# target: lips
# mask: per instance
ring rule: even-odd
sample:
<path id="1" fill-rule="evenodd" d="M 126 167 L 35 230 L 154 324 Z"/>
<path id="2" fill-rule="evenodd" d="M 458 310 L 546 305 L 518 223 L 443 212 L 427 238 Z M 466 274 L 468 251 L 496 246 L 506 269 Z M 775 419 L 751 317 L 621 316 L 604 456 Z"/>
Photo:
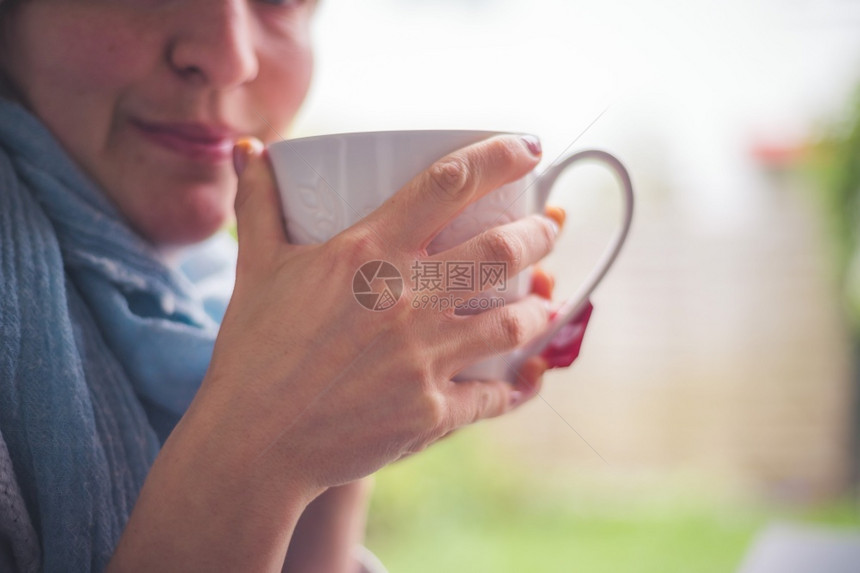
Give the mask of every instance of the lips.
<path id="1" fill-rule="evenodd" d="M 222 126 L 193 122 L 150 122 L 139 120 L 132 120 L 132 125 L 149 141 L 159 146 L 192 160 L 211 163 L 218 163 L 230 159 L 232 155 L 232 148 L 239 134 L 231 129 Z"/>

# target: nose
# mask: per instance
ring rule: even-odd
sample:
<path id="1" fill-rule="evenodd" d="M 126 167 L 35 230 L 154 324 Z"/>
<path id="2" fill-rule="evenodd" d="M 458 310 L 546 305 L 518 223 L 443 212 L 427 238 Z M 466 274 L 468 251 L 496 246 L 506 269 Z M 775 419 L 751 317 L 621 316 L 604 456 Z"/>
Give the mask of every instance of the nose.
<path id="1" fill-rule="evenodd" d="M 167 59 L 172 69 L 183 78 L 218 88 L 230 88 L 249 82 L 256 77 L 259 67 L 254 36 L 252 16 L 249 12 L 248 0 L 202 0 L 182 3 L 181 14 L 176 14 L 176 32 L 168 46 Z"/>

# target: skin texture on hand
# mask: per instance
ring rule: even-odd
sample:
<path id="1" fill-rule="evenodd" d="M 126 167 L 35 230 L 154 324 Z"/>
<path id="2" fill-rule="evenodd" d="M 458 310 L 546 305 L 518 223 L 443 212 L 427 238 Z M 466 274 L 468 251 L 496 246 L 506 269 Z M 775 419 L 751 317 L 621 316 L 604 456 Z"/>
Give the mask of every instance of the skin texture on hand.
<path id="1" fill-rule="evenodd" d="M 419 451 L 451 429 L 509 410 L 511 386 L 502 382 L 450 382 L 455 371 L 493 352 L 513 349 L 544 328 L 549 313 L 536 295 L 500 309 L 466 317 L 449 312 L 414 310 L 406 299 L 385 312 L 369 312 L 356 305 L 350 291 L 353 272 L 367 261 L 383 259 L 407 269 L 415 259 L 503 260 L 514 273 L 546 254 L 554 242 L 554 231 L 543 216 L 534 216 L 493 229 L 447 252 L 427 257 L 425 248 L 435 234 L 472 199 L 530 171 L 538 160 L 518 138 L 493 138 L 437 163 L 357 225 L 321 245 L 297 246 L 286 243 L 270 170 L 260 154 L 250 147 L 237 198 L 239 261 L 236 289 L 213 355 L 211 371 L 200 393 L 201 400 L 231 394 L 230 409 L 251 400 L 247 393 L 234 397 L 233 380 L 251 378 L 271 384 L 266 401 L 254 407 L 272 408 L 274 396 L 289 415 L 271 417 L 271 428 L 258 421 L 258 461 L 288 456 L 307 462 L 312 488 L 336 485 L 367 475 L 408 451 Z M 240 362 L 233 358 L 237 353 L 260 358 Z M 284 330 L 283 316 L 290 316 L 291 333 Z"/>
<path id="2" fill-rule="evenodd" d="M 324 573 L 346 572 L 351 573 L 357 571 L 357 565 L 352 558 L 352 548 L 363 540 L 368 507 L 372 491 L 374 477 L 370 476 L 347 484 L 330 488 L 309 504 L 299 520 L 291 540 L 284 566 L 283 573 L 311 573 L 317 571 Z M 523 380 L 523 386 L 533 389 L 531 393 L 523 395 L 514 408 L 519 407 L 539 392 L 542 384 L 542 376 L 547 367 L 546 362 L 538 355 L 528 360 L 519 374 Z M 535 264 L 532 273 L 531 293 L 550 300 L 556 280 L 541 267 Z M 562 227 L 565 213 L 558 208 L 548 208 L 547 213 Z M 452 430 L 439 439 L 447 438 L 457 430 Z M 399 459 L 405 459 L 413 454 L 406 454 Z"/>
<path id="3" fill-rule="evenodd" d="M 451 377 L 465 366 L 492 354 L 516 348 L 545 328 L 549 310 L 538 294 L 474 316 L 411 307 L 407 294 L 386 312 L 370 312 L 355 301 L 351 291 L 353 272 L 368 260 L 386 259 L 403 268 L 429 256 L 425 249 L 437 232 L 471 201 L 533 169 L 538 159 L 518 137 L 504 136 L 473 145 L 446 157 L 413 180 L 365 219 L 322 245 L 296 246 L 287 242 L 271 170 L 258 144 L 237 145 L 241 172 L 236 203 L 239 245 L 236 287 L 223 322 L 206 379 L 188 411 L 157 458 L 115 556 L 116 568 L 197 570 L 280 569 L 290 539 L 306 506 L 329 487 L 351 483 L 410 453 L 418 452 L 456 428 L 507 412 L 536 390 L 525 379 L 540 379 L 540 362 L 514 385 L 501 381 L 452 382 Z M 501 260 L 516 273 L 548 254 L 558 229 L 545 217 L 536 215 L 492 229 L 448 251 L 431 255 L 439 260 Z"/>

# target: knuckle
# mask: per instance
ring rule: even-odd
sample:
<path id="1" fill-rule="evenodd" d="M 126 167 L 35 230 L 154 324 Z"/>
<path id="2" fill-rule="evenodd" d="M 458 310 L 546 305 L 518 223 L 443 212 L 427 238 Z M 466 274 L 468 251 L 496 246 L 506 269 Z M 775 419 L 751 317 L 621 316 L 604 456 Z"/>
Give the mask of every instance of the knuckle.
<path id="1" fill-rule="evenodd" d="M 435 430 L 444 426 L 447 416 L 446 402 L 441 392 L 435 391 L 423 392 L 422 398 L 420 419 L 423 421 L 421 425 L 425 430 Z"/>
<path id="2" fill-rule="evenodd" d="M 352 265 L 361 265 L 369 261 L 378 259 L 382 250 L 380 246 L 380 239 L 372 229 L 365 226 L 351 228 L 337 235 L 329 241 L 330 245 L 337 257 Z"/>
<path id="3" fill-rule="evenodd" d="M 499 137 L 493 141 L 488 151 L 493 164 L 501 166 L 509 166 L 517 163 L 523 154 L 523 149 L 521 145 L 507 137 Z"/>
<path id="4" fill-rule="evenodd" d="M 456 200 L 469 190 L 471 186 L 471 171 L 466 161 L 460 157 L 452 156 L 434 164 L 429 171 L 429 177 L 433 191 L 440 200 L 447 201 Z"/>
<path id="5" fill-rule="evenodd" d="M 502 262 L 512 266 L 514 269 L 518 268 L 522 261 L 524 248 L 522 242 L 514 235 L 508 232 L 497 230 L 492 230 L 487 232 L 484 243 L 487 252 L 486 253 L 493 262 Z"/>
<path id="6" fill-rule="evenodd" d="M 471 422 L 474 423 L 484 418 L 492 416 L 493 412 L 494 401 L 489 389 L 484 387 L 478 398 Z"/>
<path id="7" fill-rule="evenodd" d="M 499 314 L 499 329 L 504 342 L 510 347 L 517 347 L 526 342 L 527 334 L 526 326 L 521 316 L 512 312 L 506 307 Z"/>
<path id="8" fill-rule="evenodd" d="M 419 343 L 410 336 L 401 336 L 396 348 L 399 355 L 403 357 L 407 363 L 404 369 L 404 375 L 405 379 L 412 381 L 419 391 L 422 396 L 433 392 L 435 387 L 435 381 L 429 367 L 424 363 Z"/>

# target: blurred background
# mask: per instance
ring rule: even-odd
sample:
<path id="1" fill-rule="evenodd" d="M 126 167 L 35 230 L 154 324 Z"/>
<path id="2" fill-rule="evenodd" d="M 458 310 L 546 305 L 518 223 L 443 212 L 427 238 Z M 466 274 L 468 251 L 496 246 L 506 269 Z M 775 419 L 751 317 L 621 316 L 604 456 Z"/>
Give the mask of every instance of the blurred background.
<path id="1" fill-rule="evenodd" d="M 860 3 L 852 0 L 593 1 L 569 0 L 323 0 L 316 23 L 317 69 L 314 87 L 292 135 L 383 129 L 466 128 L 532 132 L 544 141 L 544 167 L 567 150 L 598 146 L 619 155 L 632 174 L 638 203 L 630 240 L 593 301 L 595 308 L 579 359 L 570 369 L 548 373 L 542 394 L 512 415 L 463 430 L 425 452 L 378 473 L 366 542 L 393 572 L 736 572 L 758 537 L 774 523 L 813 523 L 825 528 L 859 529 L 858 478 L 860 315 L 860 234 Z M 566 208 L 569 220 L 547 267 L 558 276 L 557 294 L 571 293 L 598 257 L 619 218 L 619 202 L 612 178 L 599 167 L 585 166 L 565 176 L 550 201 Z"/>

